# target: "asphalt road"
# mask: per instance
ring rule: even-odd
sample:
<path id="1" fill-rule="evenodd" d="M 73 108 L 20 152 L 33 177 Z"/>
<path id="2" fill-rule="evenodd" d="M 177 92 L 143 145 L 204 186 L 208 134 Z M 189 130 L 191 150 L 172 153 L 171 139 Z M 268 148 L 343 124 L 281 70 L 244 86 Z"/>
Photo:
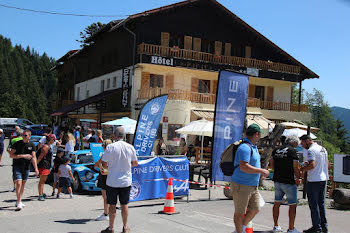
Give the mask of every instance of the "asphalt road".
<path id="1" fill-rule="evenodd" d="M 28 180 L 24 194 L 23 201 L 26 206 L 22 211 L 15 212 L 15 193 L 11 192 L 13 187 L 11 179 L 11 160 L 5 151 L 3 162 L 4 166 L 0 168 L 0 232 L 94 232 L 99 232 L 108 226 L 108 221 L 94 221 L 103 211 L 102 197 L 97 193 L 85 193 L 77 195 L 71 200 L 67 194 L 60 199 L 48 197 L 44 202 L 37 201 L 37 178 L 32 177 Z M 222 189 L 218 188 L 210 191 L 211 200 L 209 200 L 209 190 L 191 190 L 188 204 L 186 198 L 175 200 L 175 210 L 181 212 L 176 215 L 166 215 L 158 214 L 158 211 L 163 210 L 164 199 L 162 199 L 129 203 L 129 224 L 131 232 L 142 233 L 195 233 L 199 232 L 216 233 L 230 233 L 235 230 L 232 219 L 233 213 L 233 202 L 224 197 Z M 270 232 L 273 226 L 272 213 L 273 196 L 275 192 L 269 191 L 260 191 L 267 203 L 253 221 L 254 232 Z M 343 211 L 326 208 L 330 232 L 335 233 L 350 232 L 350 211 Z M 310 212 L 305 200 L 301 199 L 301 205 L 297 207 L 296 228 L 300 230 L 306 229 L 311 226 Z M 288 206 L 282 206 L 280 216 L 280 225 L 286 232 L 288 225 Z M 116 232 L 121 232 L 122 227 L 120 213 L 117 209 Z M 51 194 L 52 186 L 45 185 L 45 193 Z"/>

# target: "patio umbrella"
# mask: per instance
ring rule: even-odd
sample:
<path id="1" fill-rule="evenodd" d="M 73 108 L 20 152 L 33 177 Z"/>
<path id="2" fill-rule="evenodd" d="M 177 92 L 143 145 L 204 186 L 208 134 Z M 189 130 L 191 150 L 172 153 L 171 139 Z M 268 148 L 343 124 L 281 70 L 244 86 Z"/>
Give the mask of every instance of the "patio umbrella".
<path id="1" fill-rule="evenodd" d="M 286 129 L 290 129 L 297 128 L 305 130 L 307 130 L 308 126 L 306 125 L 301 124 L 294 122 L 282 122 L 281 124 L 287 127 L 286 128 Z M 314 132 L 318 130 L 319 130 L 321 129 L 314 127 L 312 127 L 310 128 L 312 132 Z"/>
<path id="2" fill-rule="evenodd" d="M 101 124 L 104 124 L 102 125 L 118 126 L 122 126 L 124 128 L 125 132 L 125 134 L 134 134 L 137 122 L 136 120 L 131 119 L 127 117 L 124 117 L 122 118 L 110 121 Z"/>
<path id="3" fill-rule="evenodd" d="M 288 137 L 286 136 L 290 136 L 294 135 L 298 137 L 300 137 L 308 133 L 307 132 L 306 130 L 303 130 L 299 128 L 293 128 L 291 129 L 285 129 L 282 135 Z M 313 139 L 314 139 L 318 138 L 312 133 L 310 133 L 310 137 Z"/>
<path id="4" fill-rule="evenodd" d="M 177 133 L 182 134 L 187 134 L 201 136 L 201 161 L 203 158 L 203 146 L 204 136 L 207 136 L 212 137 L 213 131 L 213 121 L 208 121 L 204 119 L 200 119 L 202 120 L 199 120 L 191 122 L 182 128 L 175 130 Z"/>

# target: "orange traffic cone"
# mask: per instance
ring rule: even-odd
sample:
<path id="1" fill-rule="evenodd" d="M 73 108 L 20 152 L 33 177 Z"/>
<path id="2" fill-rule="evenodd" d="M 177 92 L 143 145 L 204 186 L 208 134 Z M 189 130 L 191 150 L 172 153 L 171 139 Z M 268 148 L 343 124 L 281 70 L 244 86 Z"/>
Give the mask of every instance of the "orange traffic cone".
<path id="1" fill-rule="evenodd" d="M 251 220 L 247 225 L 246 228 L 246 233 L 253 233 L 254 232 L 253 229 L 253 225 Z"/>
<path id="2" fill-rule="evenodd" d="M 168 182 L 167 192 L 166 195 L 166 199 L 164 204 L 164 208 L 163 211 L 159 211 L 159 213 L 171 215 L 173 214 L 177 214 L 180 212 L 175 212 L 174 202 L 173 185 L 173 178 L 170 178 Z"/>

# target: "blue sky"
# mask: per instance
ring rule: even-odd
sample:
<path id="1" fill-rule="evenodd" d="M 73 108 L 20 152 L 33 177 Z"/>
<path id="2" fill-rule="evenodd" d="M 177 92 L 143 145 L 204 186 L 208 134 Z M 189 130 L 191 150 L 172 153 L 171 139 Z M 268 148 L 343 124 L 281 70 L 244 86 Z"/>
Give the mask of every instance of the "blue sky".
<path id="1" fill-rule="evenodd" d="M 219 0 L 219 2 L 261 33 L 298 60 L 320 76 L 320 79 L 314 79 L 303 82 L 303 88 L 310 92 L 315 88 L 321 90 L 330 106 L 338 106 L 350 109 L 349 95 L 349 73 L 347 69 L 350 68 L 350 0 L 295 0 L 291 1 L 273 0 Z M 45 11 L 79 14 L 98 15 L 115 15 L 115 17 L 105 18 L 79 17 L 42 14 L 11 9 L 0 7 L 0 34 L 11 39 L 13 44 L 21 44 L 24 48 L 28 45 L 40 53 L 46 52 L 48 55 L 57 59 L 64 55 L 68 50 L 79 48 L 79 44 L 74 40 L 79 39 L 79 32 L 92 23 L 98 21 L 105 23 L 115 19 L 124 18 L 128 15 L 178 2 L 173 0 L 130 0 L 126 1 L 106 0 L 99 1 L 85 0 L 65 0 L 57 1 L 37 0 L 33 1 L 23 0 L 0 0 L 0 4 Z"/>

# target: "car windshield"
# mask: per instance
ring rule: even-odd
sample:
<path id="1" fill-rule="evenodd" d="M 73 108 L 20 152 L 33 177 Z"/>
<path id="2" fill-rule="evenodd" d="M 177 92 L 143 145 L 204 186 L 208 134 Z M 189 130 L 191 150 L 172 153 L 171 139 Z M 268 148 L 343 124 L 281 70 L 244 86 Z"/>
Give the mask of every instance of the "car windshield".
<path id="1" fill-rule="evenodd" d="M 77 160 L 75 161 L 79 164 L 92 163 L 94 162 L 92 154 L 88 153 L 89 154 L 81 154 L 77 155 Z"/>
<path id="2" fill-rule="evenodd" d="M 30 140 L 30 142 L 39 142 L 41 138 L 42 137 L 31 137 Z"/>

